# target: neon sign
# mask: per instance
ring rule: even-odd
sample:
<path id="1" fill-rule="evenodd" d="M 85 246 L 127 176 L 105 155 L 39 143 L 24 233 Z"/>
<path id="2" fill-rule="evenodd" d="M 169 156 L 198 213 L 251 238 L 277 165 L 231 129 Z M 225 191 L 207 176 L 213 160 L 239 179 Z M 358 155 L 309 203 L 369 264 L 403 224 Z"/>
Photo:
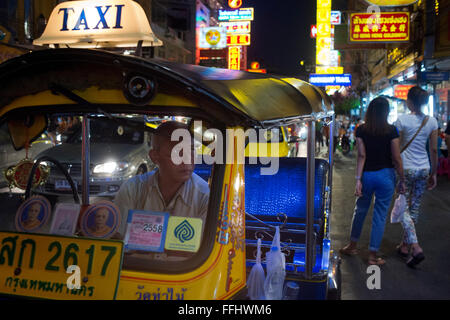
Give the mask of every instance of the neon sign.
<path id="1" fill-rule="evenodd" d="M 229 47 L 228 58 L 228 69 L 236 70 L 240 70 L 240 61 L 241 49 L 239 46 L 235 46 L 233 47 Z"/>
<path id="2" fill-rule="evenodd" d="M 223 22 L 219 23 L 219 26 L 224 27 L 226 28 L 226 32 L 229 33 L 250 33 L 251 29 L 251 22 L 249 21 L 235 21 L 231 22 Z"/>
<path id="3" fill-rule="evenodd" d="M 254 9 L 252 8 L 241 8 L 237 10 L 219 10 L 218 20 L 221 21 L 253 21 L 254 19 Z"/>

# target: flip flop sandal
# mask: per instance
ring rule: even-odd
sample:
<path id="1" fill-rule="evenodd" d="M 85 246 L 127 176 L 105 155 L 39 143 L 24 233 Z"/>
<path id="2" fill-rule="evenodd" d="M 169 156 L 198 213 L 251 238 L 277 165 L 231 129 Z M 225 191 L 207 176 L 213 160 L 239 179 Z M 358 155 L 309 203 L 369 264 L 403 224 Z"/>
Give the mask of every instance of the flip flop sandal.
<path id="1" fill-rule="evenodd" d="M 369 265 L 376 265 L 380 266 L 385 264 L 386 262 L 385 260 L 379 257 L 375 258 L 376 259 L 372 258 L 369 258 L 368 261 Z"/>
<path id="2" fill-rule="evenodd" d="M 425 257 L 423 253 L 422 252 L 414 256 L 413 254 L 411 257 L 406 263 L 408 267 L 413 268 L 425 259 Z"/>
<path id="3" fill-rule="evenodd" d="M 342 254 L 346 255 L 353 256 L 358 254 L 358 249 L 348 249 L 342 248 L 338 251 Z"/>
<path id="4" fill-rule="evenodd" d="M 399 246 L 398 245 L 397 250 L 398 255 L 404 258 L 407 258 L 409 254 L 408 253 L 404 253 L 401 249 L 401 246 Z"/>

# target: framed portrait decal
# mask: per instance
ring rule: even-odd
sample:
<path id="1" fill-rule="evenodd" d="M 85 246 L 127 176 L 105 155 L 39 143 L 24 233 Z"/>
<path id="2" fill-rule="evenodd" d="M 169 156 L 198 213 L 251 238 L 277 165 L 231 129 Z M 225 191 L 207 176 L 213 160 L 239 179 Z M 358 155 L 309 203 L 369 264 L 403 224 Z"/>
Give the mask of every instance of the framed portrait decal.
<path id="1" fill-rule="evenodd" d="M 102 201 L 91 205 L 82 216 L 80 224 L 81 232 L 84 236 L 96 238 L 109 238 L 113 236 L 117 231 L 119 227 L 120 223 L 120 211 L 116 205 L 109 201 Z"/>
<path id="2" fill-rule="evenodd" d="M 41 231 L 46 224 L 50 215 L 51 211 L 51 206 L 49 201 L 45 197 L 41 196 L 33 196 L 23 202 L 17 211 L 15 219 L 16 230 L 23 232 L 37 232 Z"/>
<path id="3" fill-rule="evenodd" d="M 58 203 L 55 208 L 55 213 L 54 211 L 52 223 L 50 229 L 50 233 L 52 234 L 69 236 L 73 236 L 77 225 L 80 209 L 80 204 L 68 203 Z"/>

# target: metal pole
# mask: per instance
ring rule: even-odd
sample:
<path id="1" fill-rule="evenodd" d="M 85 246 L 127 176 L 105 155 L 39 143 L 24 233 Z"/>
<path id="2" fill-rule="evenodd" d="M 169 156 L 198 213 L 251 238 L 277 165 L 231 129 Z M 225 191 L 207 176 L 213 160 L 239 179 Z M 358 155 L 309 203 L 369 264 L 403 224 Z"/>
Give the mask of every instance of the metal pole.
<path id="1" fill-rule="evenodd" d="M 307 204 L 306 227 L 306 241 L 305 264 L 305 274 L 307 279 L 312 279 L 312 272 L 315 261 L 314 256 L 314 231 L 313 227 L 314 221 L 314 206 L 315 172 L 315 120 L 308 120 L 308 131 L 307 154 L 307 170 L 306 174 L 307 182 Z"/>
<path id="2" fill-rule="evenodd" d="M 335 116 L 333 113 L 332 118 L 332 120 L 329 127 L 329 133 L 330 137 L 329 142 L 329 169 L 328 178 L 329 198 L 329 208 L 331 211 L 332 191 L 332 178 L 334 163 L 334 130 L 335 120 Z"/>
<path id="3" fill-rule="evenodd" d="M 89 179 L 90 157 L 90 133 L 89 135 L 90 129 L 90 120 L 87 115 L 83 115 L 82 128 L 82 205 L 89 205 Z"/>

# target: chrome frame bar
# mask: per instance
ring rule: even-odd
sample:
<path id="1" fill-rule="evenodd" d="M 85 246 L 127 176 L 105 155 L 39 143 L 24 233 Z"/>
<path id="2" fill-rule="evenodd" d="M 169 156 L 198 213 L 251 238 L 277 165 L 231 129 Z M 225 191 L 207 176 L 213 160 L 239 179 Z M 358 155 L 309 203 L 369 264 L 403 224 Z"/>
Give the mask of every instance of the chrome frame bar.
<path id="1" fill-rule="evenodd" d="M 89 179 L 90 157 L 90 120 L 86 114 L 83 115 L 82 128 L 82 183 L 82 205 L 89 205 Z"/>
<path id="2" fill-rule="evenodd" d="M 314 221 L 314 208 L 315 168 L 315 120 L 310 120 L 307 122 L 308 126 L 307 155 L 307 174 L 306 178 L 307 188 L 307 199 L 306 204 L 307 204 L 306 227 L 306 243 L 305 266 L 305 275 L 307 279 L 312 279 L 312 275 L 313 267 L 315 262 L 314 255 L 314 231 L 313 227 Z"/>
<path id="3" fill-rule="evenodd" d="M 332 179 L 334 163 L 334 133 L 335 119 L 335 115 L 333 113 L 332 117 L 332 120 L 330 124 L 329 131 L 329 167 L 328 180 L 329 200 L 329 208 L 328 208 L 331 212 L 332 198 Z"/>

